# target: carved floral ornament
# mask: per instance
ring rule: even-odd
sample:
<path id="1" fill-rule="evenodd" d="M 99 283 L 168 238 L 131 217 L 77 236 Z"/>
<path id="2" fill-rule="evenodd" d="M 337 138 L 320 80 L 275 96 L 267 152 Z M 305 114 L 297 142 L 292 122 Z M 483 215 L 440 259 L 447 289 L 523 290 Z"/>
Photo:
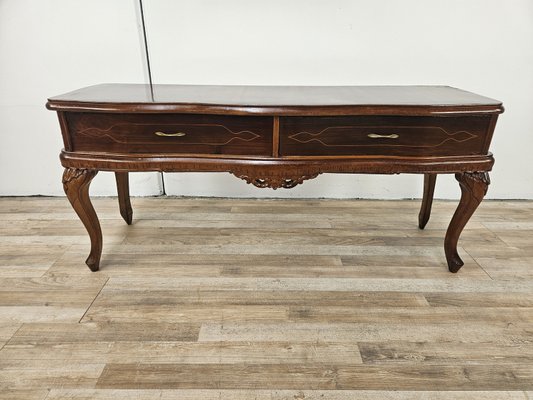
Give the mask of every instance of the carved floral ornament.
<path id="1" fill-rule="evenodd" d="M 259 188 L 271 188 L 275 190 L 281 188 L 289 189 L 301 184 L 306 180 L 313 179 L 317 177 L 320 173 L 320 172 L 297 175 L 293 173 L 273 172 L 260 173 L 251 171 L 237 171 L 230 171 L 235 176 L 246 181 L 249 184 L 251 184 Z"/>

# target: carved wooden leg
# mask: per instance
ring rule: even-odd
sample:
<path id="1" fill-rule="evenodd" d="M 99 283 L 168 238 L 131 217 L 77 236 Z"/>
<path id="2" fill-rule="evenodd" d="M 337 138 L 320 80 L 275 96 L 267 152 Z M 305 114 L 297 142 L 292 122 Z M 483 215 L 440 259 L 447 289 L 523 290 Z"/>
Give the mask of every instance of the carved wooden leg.
<path id="1" fill-rule="evenodd" d="M 92 180 L 98 171 L 85 169 L 66 168 L 63 175 L 63 184 L 64 190 L 72 206 L 87 230 L 89 234 L 91 243 L 91 250 L 86 262 L 91 271 L 97 271 L 99 268 L 99 264 L 102 251 L 102 234 L 98 218 L 89 198 L 89 187 Z"/>
<path id="2" fill-rule="evenodd" d="M 421 207 L 419 214 L 419 228 L 424 229 L 430 217 L 433 199 L 434 193 L 435 184 L 437 176 L 436 174 L 424 174 L 424 189 L 422 202 Z"/>
<path id="3" fill-rule="evenodd" d="M 132 221 L 132 214 L 133 214 L 131 205 L 130 201 L 129 190 L 128 172 L 115 172 L 117 187 L 120 213 L 123 218 L 128 225 L 131 225 Z"/>
<path id="4" fill-rule="evenodd" d="M 490 182 L 489 176 L 487 172 L 476 172 L 472 173 L 459 173 L 455 175 L 460 185 L 462 193 L 459 204 L 453 216 L 445 236 L 444 248 L 450 272 L 457 272 L 464 264 L 457 252 L 457 245 L 460 234 L 470 218 L 479 205 L 486 193 Z"/>

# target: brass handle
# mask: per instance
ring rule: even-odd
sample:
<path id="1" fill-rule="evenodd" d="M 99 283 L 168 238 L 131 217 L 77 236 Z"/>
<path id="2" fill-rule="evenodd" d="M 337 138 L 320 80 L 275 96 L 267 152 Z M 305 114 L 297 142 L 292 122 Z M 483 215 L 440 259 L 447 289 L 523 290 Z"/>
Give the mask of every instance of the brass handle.
<path id="1" fill-rule="evenodd" d="M 162 137 L 181 137 L 186 136 L 186 133 L 181 132 L 171 133 L 165 133 L 160 131 L 156 131 L 158 132 L 155 132 L 155 135 Z"/>
<path id="2" fill-rule="evenodd" d="M 368 137 L 373 139 L 382 138 L 391 139 L 395 139 L 399 138 L 399 135 L 397 134 L 391 134 L 385 135 L 373 133 L 371 133 L 367 135 Z"/>

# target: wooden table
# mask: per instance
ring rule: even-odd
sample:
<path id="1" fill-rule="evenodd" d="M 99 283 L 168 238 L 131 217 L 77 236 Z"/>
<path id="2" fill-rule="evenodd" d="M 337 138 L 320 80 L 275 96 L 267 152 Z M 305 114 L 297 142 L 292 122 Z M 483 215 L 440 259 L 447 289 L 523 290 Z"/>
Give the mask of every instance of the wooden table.
<path id="1" fill-rule="evenodd" d="M 495 162 L 489 148 L 498 116 L 504 110 L 501 102 L 454 88 L 437 86 L 381 86 L 297 87 L 219 86 L 107 84 L 85 88 L 49 99 L 46 107 L 58 113 L 64 144 L 60 159 L 64 167 L 63 184 L 67 197 L 89 233 L 92 248 L 86 263 L 92 271 L 98 271 L 102 250 L 102 234 L 98 219 L 89 197 L 89 185 L 98 171 L 115 171 L 120 211 L 127 224 L 132 224 L 132 211 L 129 198 L 128 172 L 143 171 L 187 172 L 228 172 L 260 188 L 291 188 L 322 173 L 370 173 L 383 174 L 416 173 L 425 174 L 422 205 L 419 215 L 419 227 L 423 229 L 429 219 L 437 173 L 454 173 L 461 187 L 462 196 L 445 235 L 444 248 L 450 272 L 457 272 L 463 264 L 457 252 L 458 239 L 464 227 L 482 200 L 490 183 L 488 173 Z"/>

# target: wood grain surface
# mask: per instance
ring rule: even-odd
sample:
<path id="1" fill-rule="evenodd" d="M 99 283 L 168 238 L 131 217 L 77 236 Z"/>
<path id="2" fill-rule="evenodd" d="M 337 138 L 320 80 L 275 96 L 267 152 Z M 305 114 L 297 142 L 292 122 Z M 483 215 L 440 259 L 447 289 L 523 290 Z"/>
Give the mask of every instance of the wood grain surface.
<path id="1" fill-rule="evenodd" d="M 66 111 L 73 110 L 117 112 L 126 111 L 167 113 L 165 112 L 252 115 L 363 115 L 372 108 L 371 114 L 392 115 L 427 115 L 442 113 L 457 112 L 478 114 L 503 112 L 503 107 L 500 101 L 448 86 L 265 86 L 181 85 L 153 85 L 153 88 L 144 84 L 99 84 L 50 98 L 46 106 L 51 110 Z"/>
<path id="2" fill-rule="evenodd" d="M 448 273 L 441 242 L 456 202 L 434 201 L 434 214 L 423 232 L 417 226 L 418 201 L 283 200 L 164 198 L 131 198 L 137 217 L 129 227 L 122 218 L 115 199 L 97 198 L 92 201 L 106 233 L 100 271 L 92 274 L 82 263 L 90 245 L 84 228 L 65 198 L 0 198 L 0 399 L 50 400 L 67 399 L 294 400 L 533 399 L 533 202 L 485 201 L 464 230 L 464 246 L 458 250 L 466 264 L 457 275 Z"/>

